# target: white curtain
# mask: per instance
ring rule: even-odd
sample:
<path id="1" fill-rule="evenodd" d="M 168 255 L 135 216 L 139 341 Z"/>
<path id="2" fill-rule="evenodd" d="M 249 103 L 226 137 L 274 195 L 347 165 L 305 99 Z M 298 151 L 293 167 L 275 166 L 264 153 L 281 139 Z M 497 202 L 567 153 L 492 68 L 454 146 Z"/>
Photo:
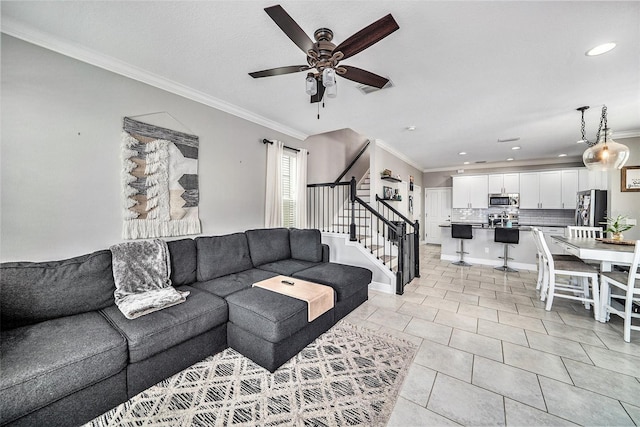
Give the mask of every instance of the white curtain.
<path id="1" fill-rule="evenodd" d="M 266 182 L 265 217 L 265 228 L 282 227 L 282 168 L 281 166 L 284 144 L 280 141 L 273 140 L 273 144 L 267 144 L 267 159 Z"/>
<path id="2" fill-rule="evenodd" d="M 296 162 L 297 166 L 296 175 L 296 182 L 297 186 L 296 197 L 296 221 L 295 223 L 297 228 L 303 229 L 307 227 L 307 164 L 308 150 L 304 149 L 300 149 L 296 156 Z"/>

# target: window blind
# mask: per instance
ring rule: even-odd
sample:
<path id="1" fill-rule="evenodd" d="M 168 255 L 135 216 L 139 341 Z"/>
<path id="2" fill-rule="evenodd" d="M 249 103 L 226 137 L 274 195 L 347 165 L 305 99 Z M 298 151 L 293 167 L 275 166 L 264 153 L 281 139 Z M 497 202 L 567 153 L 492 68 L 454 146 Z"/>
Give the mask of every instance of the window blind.
<path id="1" fill-rule="evenodd" d="M 296 226 L 295 220 L 296 204 L 296 192 L 297 186 L 296 177 L 297 163 L 295 153 L 290 153 L 284 152 L 282 158 L 282 202 L 283 226 L 288 228 Z"/>

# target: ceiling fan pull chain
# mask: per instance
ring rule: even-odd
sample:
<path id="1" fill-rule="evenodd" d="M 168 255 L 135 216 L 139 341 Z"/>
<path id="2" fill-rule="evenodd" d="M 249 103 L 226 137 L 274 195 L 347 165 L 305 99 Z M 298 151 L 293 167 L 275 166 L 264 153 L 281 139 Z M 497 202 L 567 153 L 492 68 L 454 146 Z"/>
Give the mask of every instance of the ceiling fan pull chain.
<path id="1" fill-rule="evenodd" d="M 319 103 L 317 103 L 317 117 L 318 121 L 320 119 L 319 108 Z"/>

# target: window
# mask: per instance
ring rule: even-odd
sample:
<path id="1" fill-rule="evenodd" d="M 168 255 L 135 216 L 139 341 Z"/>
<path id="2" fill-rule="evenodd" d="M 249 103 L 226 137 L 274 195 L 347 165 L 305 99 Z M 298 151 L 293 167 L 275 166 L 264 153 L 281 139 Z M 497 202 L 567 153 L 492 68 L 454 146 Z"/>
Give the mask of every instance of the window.
<path id="1" fill-rule="evenodd" d="M 296 206 L 297 202 L 296 198 L 297 190 L 297 161 L 295 153 L 285 151 L 282 156 L 282 204 L 283 226 L 288 228 L 292 227 L 296 227 Z"/>

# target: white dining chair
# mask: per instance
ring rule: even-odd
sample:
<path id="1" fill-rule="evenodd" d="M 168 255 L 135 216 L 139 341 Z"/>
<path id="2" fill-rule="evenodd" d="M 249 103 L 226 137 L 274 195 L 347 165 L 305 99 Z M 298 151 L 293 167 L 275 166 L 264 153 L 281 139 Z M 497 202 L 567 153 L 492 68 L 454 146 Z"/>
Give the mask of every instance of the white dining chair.
<path id="1" fill-rule="evenodd" d="M 636 326 L 632 325 L 632 318 L 640 319 L 640 313 L 633 313 L 632 306 L 634 302 L 640 304 L 640 274 L 638 270 L 640 259 L 640 240 L 636 240 L 633 261 L 628 272 L 624 272 L 614 271 L 601 273 L 601 288 L 602 306 L 601 311 L 602 321 L 606 321 L 611 313 L 618 315 L 624 319 L 623 337 L 625 342 L 630 342 L 630 338 L 631 330 L 640 330 L 640 325 Z M 622 303 L 622 307 L 616 306 L 615 301 Z"/>
<path id="2" fill-rule="evenodd" d="M 577 238 L 583 238 L 590 239 L 603 238 L 603 227 L 574 226 L 568 226 L 568 237 Z"/>
<path id="3" fill-rule="evenodd" d="M 542 232 L 538 229 L 535 234 L 541 247 L 546 276 L 543 280 L 543 284 L 541 292 L 541 300 L 546 300 L 545 310 L 550 311 L 555 297 L 573 300 L 582 301 L 587 309 L 593 306 L 595 320 L 600 320 L 600 308 L 598 272 L 595 268 L 578 259 L 579 260 L 567 259 L 569 260 L 554 259 L 547 245 Z M 572 282 L 570 278 L 576 278 L 577 282 Z M 563 278 L 569 279 L 563 282 Z M 591 286 L 591 292 L 588 291 Z"/>
<path id="4" fill-rule="evenodd" d="M 531 232 L 532 230 L 533 239 L 537 249 L 538 269 L 538 275 L 536 287 L 536 290 L 541 290 L 541 300 L 544 301 L 546 297 L 546 291 L 548 284 L 548 273 L 546 265 L 544 261 L 543 250 L 539 238 L 545 239 L 544 238 L 542 231 L 535 227 L 532 227 Z M 580 258 L 569 254 L 551 254 L 551 255 L 555 261 L 580 261 Z"/>

